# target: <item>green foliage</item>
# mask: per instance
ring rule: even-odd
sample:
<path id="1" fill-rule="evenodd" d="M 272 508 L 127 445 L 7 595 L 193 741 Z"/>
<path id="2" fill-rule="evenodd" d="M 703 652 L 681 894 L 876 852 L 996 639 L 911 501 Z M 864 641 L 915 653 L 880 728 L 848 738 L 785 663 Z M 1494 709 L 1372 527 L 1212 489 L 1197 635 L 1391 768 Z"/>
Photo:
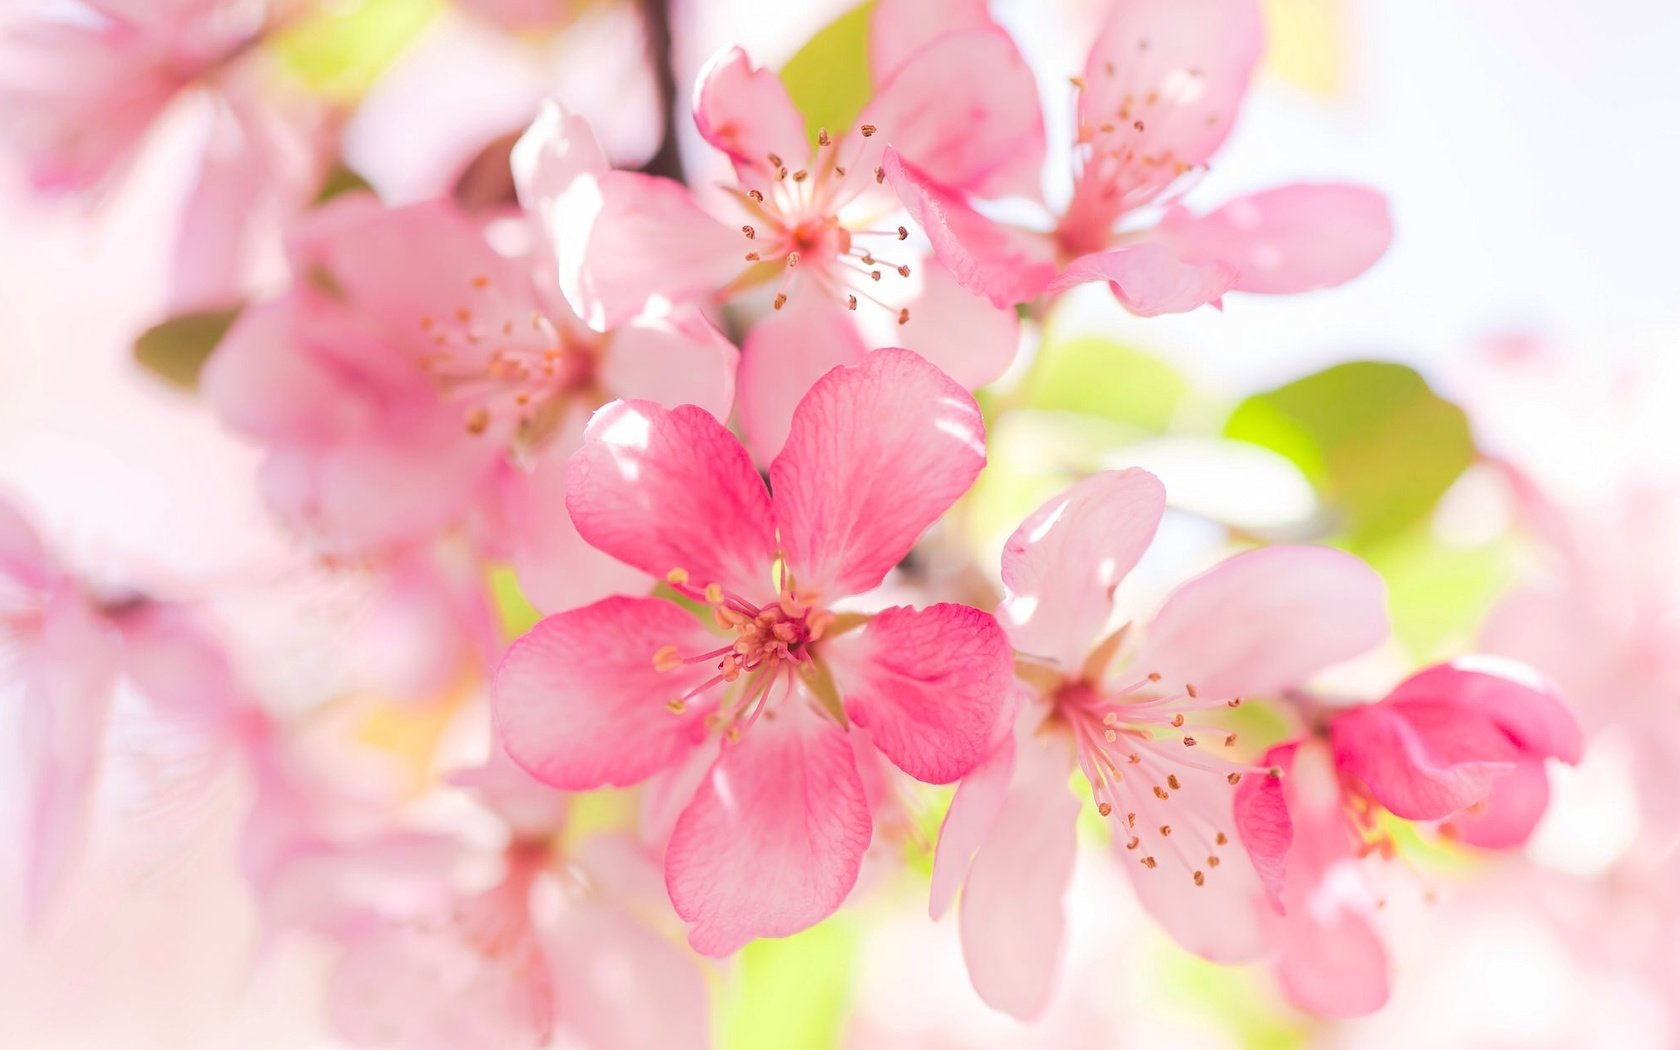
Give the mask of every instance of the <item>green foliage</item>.
<path id="1" fill-rule="evenodd" d="M 308 89 L 334 101 L 352 102 L 360 98 L 383 72 L 424 29 L 443 8 L 442 0 L 350 0 L 325 6 L 275 36 L 272 47 L 281 68 L 302 82 Z"/>
<path id="2" fill-rule="evenodd" d="M 1100 336 L 1082 335 L 1063 339 L 1046 339 L 1021 391 L 1021 403 L 1032 409 L 1078 413 L 1134 426 L 1151 433 L 1164 433 L 1191 387 L 1175 368 L 1151 355 Z"/>
<path id="3" fill-rule="evenodd" d="M 851 128 L 873 93 L 868 44 L 873 4 L 872 0 L 852 9 L 818 32 L 784 64 L 779 74 L 795 106 L 806 120 L 808 135 L 814 148 L 818 131 L 824 128 L 836 134 Z"/>
<path id="4" fill-rule="evenodd" d="M 313 202 L 317 207 L 341 195 L 356 192 L 372 192 L 372 186 L 362 175 L 339 160 L 329 169 Z"/>
<path id="5" fill-rule="evenodd" d="M 1445 543 L 1426 522 L 1364 553 L 1368 561 L 1383 576 L 1388 586 L 1389 605 L 1397 637 L 1420 661 L 1444 657 L 1470 646 L 1473 634 L 1516 573 L 1516 554 L 1506 537 L 1473 545 Z"/>
<path id="6" fill-rule="evenodd" d="M 505 637 L 512 639 L 530 630 L 541 618 L 541 613 L 526 598 L 511 567 L 503 565 L 490 568 L 488 582 L 492 600 Z"/>
<path id="7" fill-rule="evenodd" d="M 1461 409 L 1436 395 L 1417 372 L 1401 364 L 1363 361 L 1341 364 L 1245 400 L 1226 422 L 1225 435 L 1271 449 L 1294 461 L 1321 492 L 1353 547 L 1363 548 L 1397 534 L 1424 517 L 1471 462 L 1474 452 L 1467 418 Z"/>
<path id="8" fill-rule="evenodd" d="M 859 938 L 847 915 L 837 915 L 811 928 L 784 939 L 761 939 L 748 944 L 737 956 L 737 969 L 720 1018 L 723 1034 L 719 1044 L 731 1050 L 823 1050 L 837 1045 L 850 997 L 851 983 Z"/>
<path id="9" fill-rule="evenodd" d="M 238 315 L 242 306 L 227 309 L 196 312 L 177 316 L 149 328 L 135 340 L 134 358 L 142 368 L 168 383 L 186 391 L 195 390 L 203 367 Z"/>

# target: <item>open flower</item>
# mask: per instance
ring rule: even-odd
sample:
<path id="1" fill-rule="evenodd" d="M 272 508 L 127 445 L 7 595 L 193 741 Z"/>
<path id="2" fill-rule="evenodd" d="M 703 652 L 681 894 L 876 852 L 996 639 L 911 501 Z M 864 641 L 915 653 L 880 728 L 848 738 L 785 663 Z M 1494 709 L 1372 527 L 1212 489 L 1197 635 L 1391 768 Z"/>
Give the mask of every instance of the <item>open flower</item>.
<path id="1" fill-rule="evenodd" d="M 595 328 L 611 327 L 653 301 L 681 302 L 762 291 L 782 317 L 757 329 L 744 347 L 741 411 L 749 446 L 763 463 L 775 457 L 800 396 L 831 367 L 858 362 L 866 348 L 856 326 L 899 328 L 891 341 L 919 351 L 971 390 L 997 377 L 1013 357 L 1019 329 L 1013 313 L 987 309 L 939 266 L 912 256 L 900 203 L 883 183 L 882 152 L 888 142 L 953 185 L 1000 192 L 1019 182 L 1019 157 L 1042 152 L 1043 128 L 1031 95 L 1030 73 L 1007 35 L 993 27 L 938 35 L 884 79 L 854 129 L 809 130 L 775 72 L 755 67 L 738 47 L 717 55 L 700 75 L 693 110 L 700 135 L 732 161 L 737 184 L 724 188 L 716 217 L 701 207 L 686 187 L 667 179 L 611 169 L 586 122 L 553 107 L 533 125 L 513 156 L 521 200 L 549 223 L 555 243 L 563 245 L 559 286 L 578 314 Z"/>
<path id="2" fill-rule="evenodd" d="M 554 609 L 633 585 L 615 566 L 595 566 L 558 511 L 566 456 L 575 448 L 588 413 L 615 394 L 635 394 L 669 404 L 692 403 L 726 416 L 732 399 L 735 350 L 712 326 L 696 315 L 634 318 L 607 335 L 583 327 L 559 303 L 544 301 L 532 279 L 536 262 L 497 254 L 477 225 L 443 201 L 389 211 L 364 195 L 337 200 L 309 218 L 293 239 L 295 285 L 289 293 L 245 311 L 206 368 L 204 387 L 226 422 L 268 446 L 262 481 L 269 500 L 283 518 L 329 554 L 363 555 L 427 539 L 479 515 L 504 509 L 508 543 L 533 601 Z M 530 526 L 536 513 L 546 510 L 540 530 Z"/>
<path id="3" fill-rule="evenodd" d="M 1377 1010 L 1388 998 L 1388 957 L 1373 922 L 1379 901 L 1359 862 L 1374 853 L 1390 858 L 1395 846 L 1380 820 L 1384 811 L 1407 820 L 1444 821 L 1443 831 L 1485 848 L 1511 848 L 1524 843 L 1548 804 L 1544 759 L 1579 760 L 1581 732 L 1554 689 L 1511 661 L 1467 659 L 1429 667 L 1401 683 L 1384 700 L 1343 710 L 1330 718 L 1327 739 L 1315 737 L 1274 749 L 1266 758 L 1284 772 L 1281 779 L 1256 780 L 1239 789 L 1238 806 L 1245 842 L 1271 860 L 1264 872 L 1283 909 L 1266 917 L 1279 979 L 1290 998 L 1301 1007 L 1326 1016 L 1353 1016 Z"/>
<path id="4" fill-rule="evenodd" d="M 1153 474 L 1136 469 L 1092 475 L 1045 504 L 1022 524 L 1005 546 L 1002 571 L 1007 594 L 998 614 L 1017 652 L 1017 674 L 1028 689 L 1015 736 L 960 787 L 940 834 L 930 908 L 937 917 L 963 885 L 960 922 L 965 957 L 977 991 L 993 1006 L 1028 1020 L 1043 1010 L 1053 988 L 1065 927 L 1061 901 L 1072 871 L 1078 803 L 1067 787 L 1071 771 L 1082 772 L 1143 905 L 1183 947 L 1215 961 L 1239 962 L 1264 952 L 1261 921 L 1268 895 L 1255 859 L 1239 843 L 1234 801 L 1238 784 L 1267 777 L 1268 769 L 1231 758 L 1236 736 L 1206 724 L 1204 711 L 1238 705 L 1243 696 L 1277 691 L 1375 645 L 1388 631 L 1380 581 L 1358 558 L 1326 548 L 1275 547 L 1238 554 L 1172 592 L 1152 621 L 1105 635 L 1116 587 L 1141 557 L 1157 530 L 1166 494 Z"/>
<path id="5" fill-rule="evenodd" d="M 849 733 L 859 733 L 898 767 L 924 782 L 949 782 L 967 774 L 984 755 L 1007 699 L 1009 645 L 993 617 L 967 606 L 893 607 L 871 617 L 836 611 L 834 601 L 876 587 L 922 533 L 973 481 L 984 462 L 983 424 L 973 398 L 929 364 L 907 350 L 877 350 L 857 366 L 837 368 L 817 382 L 796 411 L 787 445 L 770 467 L 771 496 L 736 438 L 702 410 L 617 401 L 598 412 L 572 465 L 566 502 L 585 540 L 643 571 L 664 576 L 683 597 L 706 606 L 705 619 L 667 599 L 618 597 L 547 618 L 511 647 L 496 675 L 493 712 L 508 755 L 542 781 L 571 791 L 638 783 L 710 746 L 717 756 L 675 823 L 667 849 L 666 876 L 671 899 L 699 952 L 725 955 L 755 937 L 789 935 L 834 912 L 852 888 L 873 828 Z"/>
<path id="6" fill-rule="evenodd" d="M 1368 189 L 1342 184 L 1292 184 L 1234 200 L 1211 214 L 1197 216 L 1175 202 L 1231 131 L 1263 44 L 1257 0 L 1114 0 L 1093 43 L 1082 75 L 1073 79 L 1078 94 L 1071 195 L 1060 208 L 1044 204 L 1045 223 L 1031 229 L 994 221 L 973 206 L 977 193 L 944 180 L 904 150 L 888 149 L 882 167 L 911 213 L 928 234 L 939 257 L 966 287 L 1006 307 L 1090 281 L 1106 281 L 1126 309 L 1143 316 L 1186 311 L 1220 300 L 1225 292 L 1294 293 L 1342 283 L 1366 271 L 1385 251 L 1392 233 L 1384 199 Z"/>

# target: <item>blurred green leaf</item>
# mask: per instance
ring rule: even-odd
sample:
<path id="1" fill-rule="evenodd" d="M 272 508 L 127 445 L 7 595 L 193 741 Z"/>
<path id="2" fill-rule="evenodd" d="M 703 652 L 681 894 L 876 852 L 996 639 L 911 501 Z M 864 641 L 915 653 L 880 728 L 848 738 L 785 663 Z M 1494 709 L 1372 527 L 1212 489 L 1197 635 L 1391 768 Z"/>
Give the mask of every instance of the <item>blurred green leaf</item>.
<path id="1" fill-rule="evenodd" d="M 1390 609 L 1397 637 L 1419 660 L 1445 657 L 1469 644 L 1490 608 L 1517 575 L 1517 558 L 1508 537 L 1473 545 L 1445 543 L 1427 522 L 1363 552 L 1370 564 L 1384 577 L 1388 587 Z"/>
<path id="2" fill-rule="evenodd" d="M 443 0 L 352 0 L 323 6 L 311 14 L 296 21 L 275 36 L 271 45 L 281 67 L 311 90 L 334 101 L 351 102 L 358 100 L 443 8 Z"/>
<path id="3" fill-rule="evenodd" d="M 1424 517 L 1471 462 L 1474 452 L 1467 418 L 1460 408 L 1436 395 L 1418 373 L 1402 364 L 1360 361 L 1335 366 L 1243 401 L 1225 424 L 1225 435 L 1271 449 L 1293 460 L 1320 489 L 1355 547 L 1363 547 L 1393 535 Z"/>
<path id="4" fill-rule="evenodd" d="M 137 338 L 134 347 L 134 356 L 140 366 L 157 377 L 184 390 L 191 391 L 196 389 L 201 370 L 238 315 L 242 307 L 196 312 L 173 317 L 148 329 Z"/>
<path id="5" fill-rule="evenodd" d="M 818 32 L 783 65 L 780 76 L 795 106 L 806 120 L 808 135 L 814 147 L 818 131 L 825 128 L 837 134 L 851 128 L 873 93 L 868 44 L 873 4 L 871 0 L 849 11 Z"/>
<path id="6" fill-rule="evenodd" d="M 514 570 L 508 566 L 493 566 L 489 571 L 488 580 L 495 609 L 505 637 L 515 638 L 529 631 L 542 617 L 541 612 L 532 605 L 523 593 Z"/>
<path id="7" fill-rule="evenodd" d="M 1082 335 L 1063 339 L 1047 339 L 1034 362 L 1021 395 L 1021 404 L 1032 409 L 1078 413 L 1132 425 L 1153 433 L 1163 433 L 1191 387 L 1175 368 L 1151 355 L 1100 336 Z"/>
<path id="8" fill-rule="evenodd" d="M 365 191 L 372 192 L 372 186 L 363 176 L 340 160 L 329 169 L 313 202 L 317 207 L 337 197 L 349 193 Z"/>
<path id="9" fill-rule="evenodd" d="M 760 939 L 749 944 L 739 952 L 736 977 L 724 1006 L 722 1047 L 732 1050 L 822 1050 L 837 1045 L 850 997 L 852 975 L 859 937 L 847 916 L 839 915 L 785 939 Z"/>

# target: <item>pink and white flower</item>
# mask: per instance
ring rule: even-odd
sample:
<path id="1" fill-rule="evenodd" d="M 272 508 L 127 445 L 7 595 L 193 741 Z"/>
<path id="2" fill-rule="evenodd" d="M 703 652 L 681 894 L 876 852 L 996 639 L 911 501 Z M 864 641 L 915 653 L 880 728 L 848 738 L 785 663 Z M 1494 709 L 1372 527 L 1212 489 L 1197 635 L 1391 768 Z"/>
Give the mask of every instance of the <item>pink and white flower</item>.
<path id="1" fill-rule="evenodd" d="M 856 733 L 907 774 L 931 783 L 955 781 L 985 756 L 1007 699 L 1010 653 L 994 618 L 967 606 L 893 607 L 871 616 L 838 611 L 835 601 L 876 587 L 926 528 L 970 486 L 984 462 L 984 427 L 972 397 L 926 362 L 904 350 L 877 350 L 858 365 L 834 369 L 815 384 L 796 410 L 786 446 L 770 467 L 768 492 L 738 440 L 700 409 L 621 400 L 599 411 L 570 467 L 567 507 L 585 540 L 646 573 L 661 575 L 686 600 L 705 604 L 705 619 L 665 598 L 613 598 L 545 619 L 512 646 L 497 673 L 493 705 L 499 737 L 512 758 L 545 783 L 570 790 L 635 784 L 710 749 L 716 756 L 675 823 L 665 854 L 668 891 L 697 951 L 725 955 L 755 937 L 789 935 L 834 912 L 852 888 L 872 832 L 871 813 L 853 749 Z"/>

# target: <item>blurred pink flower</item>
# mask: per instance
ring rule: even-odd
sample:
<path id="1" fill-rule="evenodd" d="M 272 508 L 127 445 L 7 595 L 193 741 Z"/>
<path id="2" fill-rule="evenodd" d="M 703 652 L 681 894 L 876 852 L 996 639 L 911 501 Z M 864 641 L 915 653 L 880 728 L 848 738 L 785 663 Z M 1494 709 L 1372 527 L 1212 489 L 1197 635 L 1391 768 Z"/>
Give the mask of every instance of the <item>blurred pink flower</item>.
<path id="1" fill-rule="evenodd" d="M 574 790 L 636 783 L 686 760 L 717 730 L 722 749 L 677 819 L 666 853 L 669 893 L 697 951 L 725 955 L 757 936 L 786 936 L 834 912 L 853 886 L 873 829 L 848 726 L 911 776 L 936 784 L 962 777 L 983 757 L 1007 698 L 1008 644 L 993 617 L 966 606 L 892 607 L 872 617 L 836 612 L 833 601 L 874 588 L 921 534 L 974 480 L 984 461 L 983 423 L 972 397 L 926 362 L 905 350 L 880 350 L 819 380 L 797 408 L 787 446 L 770 467 L 771 497 L 741 445 L 713 417 L 691 407 L 669 411 L 649 402 L 618 402 L 598 412 L 571 469 L 567 504 L 584 539 L 645 572 L 663 575 L 683 597 L 706 603 L 719 634 L 681 605 L 658 598 L 615 598 L 546 619 L 512 646 L 497 673 L 494 702 L 498 734 L 511 756 L 541 781 Z"/>
<path id="2" fill-rule="evenodd" d="M 695 315 L 633 318 L 606 336 L 582 327 L 556 302 L 545 301 L 533 284 L 534 260 L 497 254 L 476 224 L 442 201 L 388 211 L 364 195 L 336 201 L 308 217 L 293 239 L 294 288 L 280 298 L 251 307 L 241 316 L 205 369 L 204 388 L 226 423 L 267 445 L 263 484 L 274 509 L 328 554 L 357 555 L 389 551 L 474 521 L 507 545 L 535 602 L 554 609 L 635 585 L 624 572 L 595 564 L 559 512 L 566 456 L 578 442 L 587 413 L 613 393 L 636 394 L 668 404 L 692 403 L 726 416 L 732 396 L 735 350 L 711 325 Z"/>
<path id="3" fill-rule="evenodd" d="M 1079 78 L 1072 196 L 1057 214 L 1035 187 L 1019 187 L 1047 216 L 1047 231 L 993 221 L 971 203 L 989 194 L 951 183 L 906 150 L 888 149 L 882 165 L 909 211 L 927 232 L 939 257 L 966 287 L 1006 307 L 1090 281 L 1105 281 L 1126 309 L 1146 317 L 1220 303 L 1224 292 L 1296 293 L 1346 282 L 1368 269 L 1386 250 L 1392 230 L 1384 198 L 1370 190 L 1344 184 L 1293 184 L 1240 198 L 1199 217 L 1175 202 L 1230 132 L 1263 44 L 1258 0 L 1119 0 L 1111 5 Z"/>
<path id="4" fill-rule="evenodd" d="M 1154 475 L 1136 469 L 1092 475 L 1042 506 L 1011 536 L 1002 558 L 1006 597 L 998 613 L 1017 652 L 1018 675 L 1029 688 L 1014 737 L 960 787 L 939 837 L 930 908 L 937 917 L 963 885 L 960 920 L 965 956 L 977 990 L 988 1003 L 1026 1020 L 1038 1015 L 1051 996 L 1064 940 L 1063 896 L 1072 871 L 1079 804 L 1067 787 L 1071 769 L 1083 771 L 1101 815 L 1115 819 L 1114 841 L 1141 902 L 1182 946 L 1214 961 L 1237 962 L 1263 953 L 1264 859 L 1233 847 L 1231 832 L 1243 830 L 1233 807 L 1234 786 L 1264 770 L 1209 752 L 1206 745 L 1235 746 L 1235 734 L 1190 721 L 1203 711 L 1295 685 L 1330 663 L 1356 656 L 1379 642 L 1388 631 L 1381 584 L 1374 572 L 1350 555 L 1324 548 L 1275 547 L 1238 554 L 1175 590 L 1137 639 L 1129 626 L 1105 637 L 1115 589 L 1144 553 L 1163 513 L 1165 492 Z"/>
<path id="5" fill-rule="evenodd" d="M 1407 820 L 1445 821 L 1442 829 L 1467 842 L 1495 850 L 1523 844 L 1548 804 L 1544 759 L 1579 760 L 1581 732 L 1553 688 L 1510 662 L 1470 659 L 1429 667 L 1401 683 L 1381 701 L 1343 710 L 1331 716 L 1327 740 L 1312 738 L 1275 749 L 1266 757 L 1283 775 L 1243 784 L 1238 796 L 1239 828 L 1248 847 L 1271 858 L 1261 873 L 1283 907 L 1267 920 L 1279 978 L 1288 996 L 1300 1007 L 1326 1016 L 1355 1016 L 1379 1009 L 1388 998 L 1388 956 L 1372 922 L 1379 900 L 1356 862 L 1374 852 L 1391 857 L 1395 846 L 1377 822 L 1382 809 Z"/>

